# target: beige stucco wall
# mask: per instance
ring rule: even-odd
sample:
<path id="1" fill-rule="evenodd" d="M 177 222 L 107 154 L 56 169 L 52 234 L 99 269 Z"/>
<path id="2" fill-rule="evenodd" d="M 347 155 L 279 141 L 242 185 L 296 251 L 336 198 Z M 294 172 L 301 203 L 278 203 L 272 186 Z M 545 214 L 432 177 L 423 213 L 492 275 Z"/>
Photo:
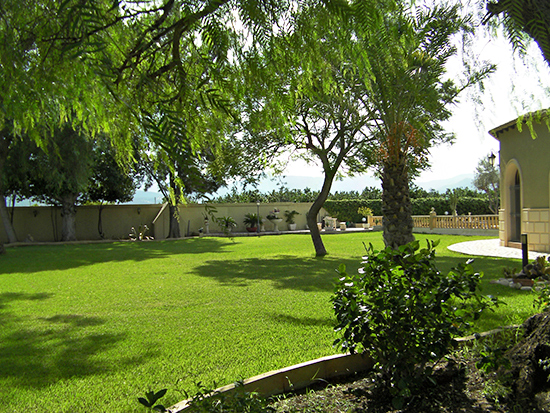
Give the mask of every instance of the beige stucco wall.
<path id="1" fill-rule="evenodd" d="M 494 129 L 489 133 L 500 141 L 499 162 L 500 171 L 501 207 L 499 214 L 499 235 L 501 246 L 519 246 L 511 241 L 513 232 L 514 220 L 510 213 L 513 209 L 512 202 L 512 190 L 517 172 L 520 178 L 520 201 L 521 233 L 528 235 L 529 250 L 543 252 L 550 252 L 550 215 L 549 211 L 550 203 L 550 133 L 545 123 L 534 123 L 533 127 L 536 134 L 535 140 L 527 125 L 523 125 L 521 133 L 517 128 L 516 120 Z"/>
<path id="2" fill-rule="evenodd" d="M 511 126 L 509 130 L 499 133 L 498 139 L 500 143 L 500 157 L 501 183 L 507 169 L 519 165 L 523 185 L 522 186 L 522 208 L 548 208 L 550 200 L 548 179 L 550 172 L 550 134 L 546 125 L 542 124 L 535 124 L 534 128 L 538 138 L 533 139 L 526 125 L 520 133 L 516 126 Z M 506 185 L 501 185 L 501 192 L 506 190 Z M 507 199 L 502 197 L 504 205 Z"/>
<path id="3" fill-rule="evenodd" d="M 128 239 L 131 227 L 137 227 L 147 225 L 150 229 L 149 235 L 153 236 L 157 239 L 163 239 L 167 237 L 169 229 L 169 215 L 168 208 L 164 205 L 113 205 L 105 206 L 102 213 L 102 228 L 107 239 Z M 34 207 L 16 207 L 14 211 L 14 227 L 19 241 L 24 241 L 30 236 L 35 242 L 45 242 L 56 241 L 61 238 L 61 229 L 62 217 L 58 208 L 41 206 Z M 99 240 L 98 223 L 98 217 L 99 211 L 97 206 L 78 206 L 76 220 L 76 235 L 78 240 Z M 204 228 L 204 217 L 205 209 L 204 205 L 189 205 L 180 207 L 180 228 L 182 236 L 198 234 L 199 228 Z M 215 204 L 216 216 L 230 216 L 236 220 L 237 224 L 236 232 L 245 232 L 245 226 L 243 222 L 245 213 L 257 213 L 258 205 L 254 204 Z M 280 217 L 284 218 L 284 210 L 297 210 L 300 214 L 295 217 L 297 229 L 306 229 L 306 214 L 312 203 L 277 203 L 275 204 L 259 204 L 260 216 L 264 217 L 275 208 L 280 209 Z M 8 242 L 3 226 L 0 224 L 0 242 Z M 219 226 L 212 222 L 209 226 L 210 232 L 220 232 Z M 288 230 L 285 221 L 278 225 L 280 230 Z M 267 231 L 273 229 L 272 224 L 268 221 L 265 225 Z M 327 215 L 323 208 L 321 212 L 321 217 Z"/>
<path id="4" fill-rule="evenodd" d="M 14 211 L 14 227 L 19 241 L 24 241 L 30 236 L 36 242 L 58 241 L 61 237 L 61 228 L 62 220 L 60 208 L 41 206 L 35 207 L 16 207 Z M 147 225 L 151 227 L 154 219 L 162 205 L 110 205 L 104 207 L 102 214 L 102 225 L 104 233 L 107 239 L 123 239 L 128 238 L 131 226 Z M 81 206 L 77 208 L 76 221 L 76 237 L 80 240 L 96 240 L 100 239 L 98 227 L 99 210 L 97 206 Z M 3 226 L 0 226 L 0 241 L 6 242 L 7 238 Z"/>

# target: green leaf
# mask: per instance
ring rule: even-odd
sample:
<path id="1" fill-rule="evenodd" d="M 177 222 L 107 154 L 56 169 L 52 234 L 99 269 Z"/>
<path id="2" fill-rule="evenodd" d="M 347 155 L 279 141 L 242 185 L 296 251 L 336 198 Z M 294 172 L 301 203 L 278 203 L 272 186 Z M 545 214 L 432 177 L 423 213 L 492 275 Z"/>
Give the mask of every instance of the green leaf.
<path id="1" fill-rule="evenodd" d="M 155 396 L 155 401 L 160 399 L 162 397 L 167 393 L 167 389 L 161 389 L 163 390 L 159 390 L 156 394 L 155 392 L 154 398 Z"/>
<path id="2" fill-rule="evenodd" d="M 139 397 L 138 400 L 140 403 L 146 407 L 151 407 L 153 403 L 150 403 L 149 401 L 142 397 Z"/>

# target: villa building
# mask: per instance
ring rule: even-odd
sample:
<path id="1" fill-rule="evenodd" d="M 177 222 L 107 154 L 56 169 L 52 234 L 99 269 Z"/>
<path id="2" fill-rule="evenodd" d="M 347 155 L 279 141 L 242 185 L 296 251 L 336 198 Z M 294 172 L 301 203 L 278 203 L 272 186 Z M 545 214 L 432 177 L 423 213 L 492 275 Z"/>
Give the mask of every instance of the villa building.
<path id="1" fill-rule="evenodd" d="M 502 246 L 521 247 L 521 234 L 526 234 L 530 250 L 542 252 L 550 252 L 550 111 L 541 111 L 534 113 L 530 113 L 496 128 L 488 132 L 500 142 L 499 160 L 500 176 L 501 207 L 499 213 L 499 238 Z"/>

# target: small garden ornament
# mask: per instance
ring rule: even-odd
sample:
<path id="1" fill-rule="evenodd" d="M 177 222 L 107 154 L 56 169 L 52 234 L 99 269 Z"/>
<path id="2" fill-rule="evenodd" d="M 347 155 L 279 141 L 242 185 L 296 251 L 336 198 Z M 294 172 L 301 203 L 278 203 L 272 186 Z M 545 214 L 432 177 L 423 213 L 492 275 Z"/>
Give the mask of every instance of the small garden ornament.
<path id="1" fill-rule="evenodd" d="M 278 208 L 274 208 L 274 210 L 270 212 L 267 216 L 267 219 L 271 221 L 274 227 L 274 232 L 279 232 L 278 224 L 283 221 L 282 220 L 278 215 L 280 212 L 280 210 Z"/>

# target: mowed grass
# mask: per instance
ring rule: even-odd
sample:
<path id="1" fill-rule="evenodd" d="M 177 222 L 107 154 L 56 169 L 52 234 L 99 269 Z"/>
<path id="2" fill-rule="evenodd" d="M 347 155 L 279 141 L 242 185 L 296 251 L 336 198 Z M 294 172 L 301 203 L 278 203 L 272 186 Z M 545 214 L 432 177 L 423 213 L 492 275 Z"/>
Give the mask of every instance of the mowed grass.
<path id="1" fill-rule="evenodd" d="M 149 390 L 169 389 L 162 402 L 169 406 L 185 398 L 183 390 L 193 391 L 195 382 L 221 385 L 268 371 L 339 352 L 332 344 L 335 338 L 332 328 L 334 323 L 330 299 L 338 265 L 345 263 L 350 273 L 358 270 L 364 250 L 363 242 L 382 248 L 382 233 L 326 234 L 323 239 L 330 255 L 315 259 L 309 234 L 235 238 L 200 238 L 176 241 L 40 246 L 9 248 L 0 263 L 0 412 L 144 412 L 136 399 Z M 485 273 L 483 293 L 498 295 L 509 304 L 490 314 L 475 327 L 481 331 L 500 325 L 522 322 L 532 312 L 532 293 L 489 284 L 488 280 L 500 278 L 504 266 L 520 267 L 520 261 L 477 257 L 474 266 Z M 469 258 L 446 250 L 447 245 L 481 237 L 430 236 L 441 241 L 438 251 L 438 263 L 444 271 Z"/>

